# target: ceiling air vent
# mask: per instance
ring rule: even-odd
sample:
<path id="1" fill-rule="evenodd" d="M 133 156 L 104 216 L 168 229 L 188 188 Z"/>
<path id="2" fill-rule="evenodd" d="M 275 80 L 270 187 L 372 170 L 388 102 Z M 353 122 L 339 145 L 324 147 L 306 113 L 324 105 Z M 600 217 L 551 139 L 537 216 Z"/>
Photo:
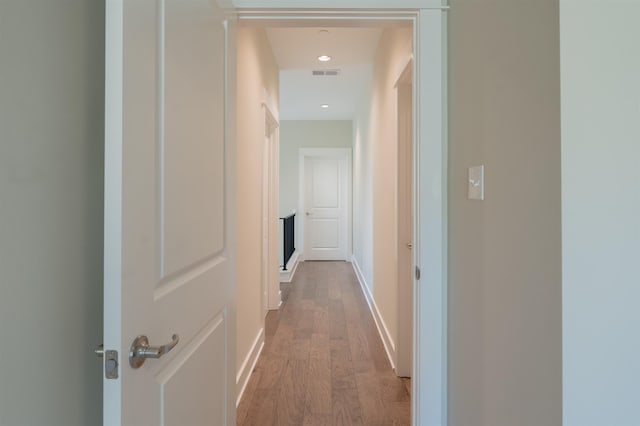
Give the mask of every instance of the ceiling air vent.
<path id="1" fill-rule="evenodd" d="M 312 70 L 312 75 L 315 76 L 337 76 L 341 73 L 339 69 L 326 69 L 324 70 Z"/>

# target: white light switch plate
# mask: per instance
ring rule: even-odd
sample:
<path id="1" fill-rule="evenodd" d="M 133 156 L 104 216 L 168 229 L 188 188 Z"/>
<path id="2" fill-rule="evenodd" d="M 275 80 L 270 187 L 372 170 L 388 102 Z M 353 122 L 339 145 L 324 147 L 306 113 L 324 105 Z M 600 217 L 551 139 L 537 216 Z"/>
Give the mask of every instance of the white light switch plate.
<path id="1" fill-rule="evenodd" d="M 472 200 L 484 200 L 484 164 L 479 166 L 475 166 L 468 169 L 468 198 Z"/>

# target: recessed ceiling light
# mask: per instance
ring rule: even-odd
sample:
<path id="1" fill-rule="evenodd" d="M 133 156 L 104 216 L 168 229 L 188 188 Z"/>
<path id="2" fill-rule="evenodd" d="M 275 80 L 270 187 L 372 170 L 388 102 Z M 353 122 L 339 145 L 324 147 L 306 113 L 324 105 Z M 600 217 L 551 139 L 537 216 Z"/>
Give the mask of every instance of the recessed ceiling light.
<path id="1" fill-rule="evenodd" d="M 327 62 L 331 60 L 331 56 L 325 55 L 320 55 L 322 56 L 318 56 L 318 60 L 322 62 Z"/>
<path id="2" fill-rule="evenodd" d="M 329 34 L 329 31 L 325 29 L 322 29 L 317 32 L 321 35 L 325 35 Z"/>
<path id="3" fill-rule="evenodd" d="M 321 108 L 325 108 L 323 109 L 329 108 L 329 104 L 321 104 Z"/>

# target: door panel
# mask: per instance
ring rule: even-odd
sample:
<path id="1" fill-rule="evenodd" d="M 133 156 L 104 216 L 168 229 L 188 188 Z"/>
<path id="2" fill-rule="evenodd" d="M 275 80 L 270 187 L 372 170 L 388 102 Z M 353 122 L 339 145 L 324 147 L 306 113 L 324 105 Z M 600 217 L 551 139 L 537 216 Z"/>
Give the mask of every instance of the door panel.
<path id="1" fill-rule="evenodd" d="M 117 0 L 107 2 L 105 237 L 105 347 L 119 352 L 119 378 L 104 380 L 104 425 L 172 425 L 235 424 L 235 412 L 235 354 L 233 306 L 234 247 L 232 194 L 235 170 L 225 120 L 230 120 L 226 106 L 230 100 L 225 83 L 228 73 L 227 50 L 228 28 L 225 13 L 213 0 Z M 128 366 L 129 347 L 137 335 L 147 335 L 151 346 L 167 344 L 175 332 L 180 338 L 178 345 L 159 359 L 148 359 L 138 370 Z"/>
<path id="2" fill-rule="evenodd" d="M 311 209 L 322 208 L 329 208 L 340 209 L 340 177 L 339 163 L 338 159 L 328 158 L 315 158 L 311 160 L 312 195 L 310 202 Z"/>
<path id="3" fill-rule="evenodd" d="M 313 219 L 313 247 L 316 249 L 340 249 L 340 223 L 339 219 Z"/>
<path id="4" fill-rule="evenodd" d="M 205 424 L 224 424 L 224 404 L 209 383 L 223 383 L 225 378 L 224 348 L 217 343 L 224 339 L 224 321 L 222 317 L 218 317 L 208 324 L 201 336 L 197 336 L 193 343 L 182 351 L 182 356 L 178 357 L 156 376 L 157 384 L 156 393 L 164 403 L 161 412 L 162 416 L 156 424 L 179 425 L 202 425 L 202 419 L 210 419 L 211 423 Z M 185 390 L 193 388 L 204 389 L 202 393 L 190 392 L 186 401 L 182 401 Z M 210 368 L 202 369 L 202 365 L 209 365 Z"/>
<path id="5" fill-rule="evenodd" d="M 214 256 L 222 250 L 224 234 L 224 143 L 224 73 L 224 62 L 214 57 L 224 52 L 224 26 L 211 24 L 212 15 L 206 20 L 206 2 L 187 2 L 179 0 L 165 0 L 165 22 L 164 49 L 160 50 L 160 60 L 164 66 L 164 85 L 160 87 L 160 105 L 164 118 L 164 132 L 160 138 L 161 170 L 159 174 L 161 195 L 162 247 L 162 276 L 169 275 L 193 264 L 194 260 L 200 260 Z M 199 205 L 197 209 L 184 209 L 195 204 Z M 190 8 L 184 3 L 193 3 Z M 194 58 L 199 58 L 195 67 Z"/>

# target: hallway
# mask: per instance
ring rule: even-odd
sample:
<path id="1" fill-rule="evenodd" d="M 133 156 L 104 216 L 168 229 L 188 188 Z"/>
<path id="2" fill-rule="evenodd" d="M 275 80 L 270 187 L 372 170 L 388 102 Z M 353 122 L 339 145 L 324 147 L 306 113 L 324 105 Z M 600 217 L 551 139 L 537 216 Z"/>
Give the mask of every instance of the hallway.
<path id="1" fill-rule="evenodd" d="M 266 319 L 264 348 L 248 384 L 237 411 L 237 425 L 410 425 L 410 380 L 397 378 L 390 366 L 371 314 L 350 262 L 301 262 L 292 284 L 282 284 L 283 303 L 279 311 L 270 311 Z"/>

